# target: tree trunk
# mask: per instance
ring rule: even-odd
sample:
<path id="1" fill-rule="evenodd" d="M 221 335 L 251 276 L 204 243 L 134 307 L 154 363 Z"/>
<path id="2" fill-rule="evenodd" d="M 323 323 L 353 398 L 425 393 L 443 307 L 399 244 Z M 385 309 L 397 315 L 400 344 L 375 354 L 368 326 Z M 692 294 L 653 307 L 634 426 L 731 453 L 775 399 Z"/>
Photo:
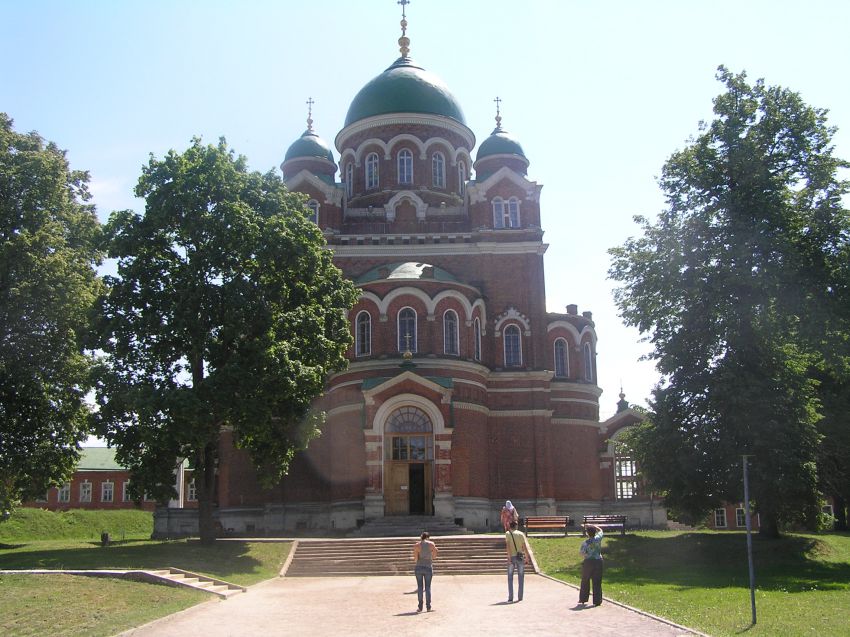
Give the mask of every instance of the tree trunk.
<path id="1" fill-rule="evenodd" d="M 844 498 L 835 494 L 833 497 L 833 509 L 835 520 L 835 531 L 848 531 L 846 509 L 845 511 L 846 503 Z"/>
<path id="2" fill-rule="evenodd" d="M 215 445 L 207 444 L 203 451 L 203 459 L 195 469 L 203 475 L 196 476 L 196 484 L 198 488 L 199 520 L 199 534 L 201 543 L 207 545 L 214 543 L 216 538 L 216 529 L 213 517 L 215 498 L 216 474 Z"/>
<path id="3" fill-rule="evenodd" d="M 759 520 L 760 524 L 759 529 L 759 536 L 768 539 L 778 539 L 780 536 L 778 521 L 776 515 L 770 512 L 765 512 L 759 511 Z"/>

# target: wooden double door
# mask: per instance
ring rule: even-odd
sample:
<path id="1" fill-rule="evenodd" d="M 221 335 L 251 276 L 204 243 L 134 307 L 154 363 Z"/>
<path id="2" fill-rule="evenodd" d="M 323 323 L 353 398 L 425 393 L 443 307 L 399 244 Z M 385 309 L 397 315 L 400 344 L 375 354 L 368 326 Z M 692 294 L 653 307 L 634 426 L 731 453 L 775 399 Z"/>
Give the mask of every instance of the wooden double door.
<path id="1" fill-rule="evenodd" d="M 384 487 L 385 515 L 433 515 L 433 435 L 429 432 L 417 432 L 415 433 L 393 433 L 386 436 L 385 441 Z"/>

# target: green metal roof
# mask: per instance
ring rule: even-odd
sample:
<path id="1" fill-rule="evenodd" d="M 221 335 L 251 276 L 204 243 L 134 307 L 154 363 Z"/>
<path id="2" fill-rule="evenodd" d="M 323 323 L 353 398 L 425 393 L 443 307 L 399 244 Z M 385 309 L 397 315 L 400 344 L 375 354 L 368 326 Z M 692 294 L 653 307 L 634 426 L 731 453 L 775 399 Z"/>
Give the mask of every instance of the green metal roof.
<path id="1" fill-rule="evenodd" d="M 367 390 L 379 386 L 392 378 L 393 377 L 377 377 L 375 378 L 367 378 L 362 381 L 362 390 Z M 433 376 L 422 376 L 427 380 L 448 389 L 453 388 L 453 380 L 451 377 Z"/>
<path id="2" fill-rule="evenodd" d="M 112 471 L 119 471 L 125 469 L 115 460 L 115 450 L 107 447 L 84 447 L 81 451 L 81 455 L 80 460 L 77 466 L 77 470 Z"/>
<path id="3" fill-rule="evenodd" d="M 511 135 L 500 127 L 497 127 L 487 139 L 482 143 L 477 152 L 476 157 L 476 161 L 488 156 L 499 155 L 516 155 L 527 159 L 523 149 L 519 142 Z"/>
<path id="4" fill-rule="evenodd" d="M 435 75 L 414 64 L 410 58 L 402 57 L 395 61 L 389 68 L 366 84 L 357 94 L 350 105 L 345 121 L 345 126 L 372 116 L 394 113 L 416 113 L 440 115 L 451 118 L 465 125 L 465 118 L 458 102 L 441 79 Z"/>
<path id="5" fill-rule="evenodd" d="M 431 280 L 445 282 L 459 283 L 458 279 L 449 272 L 441 268 L 427 263 L 404 262 L 378 266 L 369 270 L 356 279 L 355 283 L 359 285 L 382 280 Z"/>
<path id="6" fill-rule="evenodd" d="M 320 158 L 334 162 L 333 154 L 328 144 L 323 140 L 312 130 L 309 129 L 304 131 L 301 137 L 291 144 L 286 153 L 284 160 L 287 161 L 294 158 Z"/>

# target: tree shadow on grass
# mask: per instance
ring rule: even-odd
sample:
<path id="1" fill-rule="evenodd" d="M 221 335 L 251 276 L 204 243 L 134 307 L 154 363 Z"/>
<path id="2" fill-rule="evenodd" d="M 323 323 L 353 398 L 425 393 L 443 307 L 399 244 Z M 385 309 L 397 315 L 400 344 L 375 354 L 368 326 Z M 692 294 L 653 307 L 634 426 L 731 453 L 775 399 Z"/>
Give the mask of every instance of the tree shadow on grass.
<path id="1" fill-rule="evenodd" d="M 259 571 L 261 562 L 248 554 L 249 550 L 248 543 L 235 541 L 218 542 L 211 546 L 203 546 L 197 540 L 168 542 L 154 541 L 130 541 L 104 546 L 82 543 L 73 547 L 54 549 L 42 549 L 36 544 L 17 546 L 14 552 L 0 554 L 0 569 L 152 569 L 170 566 L 227 579 L 238 575 Z"/>
<path id="2" fill-rule="evenodd" d="M 606 560 L 605 579 L 611 583 L 626 582 L 633 584 L 661 584 L 686 588 L 724 588 L 732 586 L 749 587 L 749 582 L 745 536 L 740 533 L 716 534 L 689 533 L 666 537 L 631 535 L 606 538 L 603 554 Z M 791 592 L 815 590 L 850 590 L 850 562 L 828 562 L 817 558 L 824 548 L 816 538 L 801 536 L 789 536 L 775 541 L 753 537 L 753 558 L 758 589 Z"/>

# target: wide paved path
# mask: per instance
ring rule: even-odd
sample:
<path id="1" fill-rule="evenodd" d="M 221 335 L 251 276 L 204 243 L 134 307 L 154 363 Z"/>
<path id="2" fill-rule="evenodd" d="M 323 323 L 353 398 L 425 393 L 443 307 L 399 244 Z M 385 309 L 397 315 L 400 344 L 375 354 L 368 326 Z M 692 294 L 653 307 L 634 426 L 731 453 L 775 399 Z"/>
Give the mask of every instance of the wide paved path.
<path id="1" fill-rule="evenodd" d="M 413 577 L 278 578 L 250 587 L 247 593 L 234 596 L 226 600 L 207 602 L 122 634 L 135 637 L 205 637 L 283 635 L 370 637 L 437 635 L 455 636 L 496 635 L 514 633 L 526 636 L 560 635 L 598 637 L 635 637 L 693 635 L 689 631 L 606 601 L 599 607 L 577 608 L 577 589 L 538 575 L 526 575 L 524 601 L 508 605 L 506 576 L 489 575 L 435 576 L 432 585 L 434 612 L 417 613 L 416 585 Z"/>

